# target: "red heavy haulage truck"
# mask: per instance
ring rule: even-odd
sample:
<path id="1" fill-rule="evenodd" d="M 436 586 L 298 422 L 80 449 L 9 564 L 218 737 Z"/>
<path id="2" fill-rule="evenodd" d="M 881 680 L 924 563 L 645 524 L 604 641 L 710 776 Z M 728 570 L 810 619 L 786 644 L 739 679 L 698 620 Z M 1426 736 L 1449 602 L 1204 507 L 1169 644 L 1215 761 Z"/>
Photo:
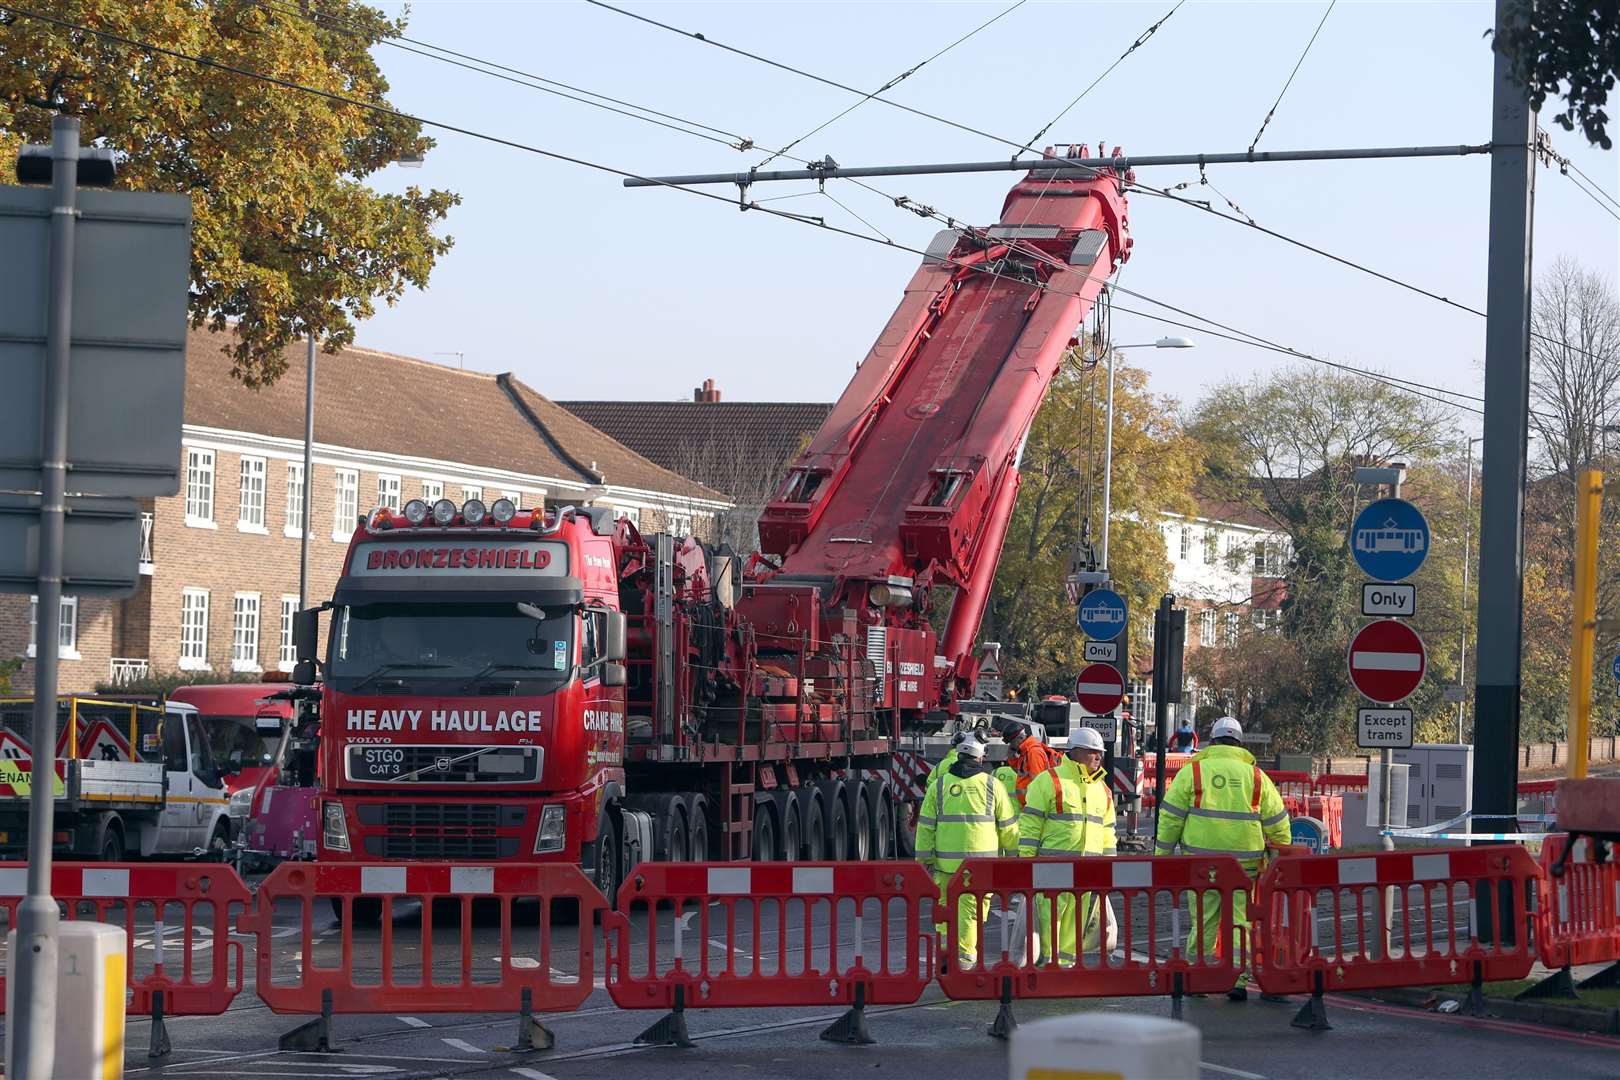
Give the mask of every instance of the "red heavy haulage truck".
<path id="1" fill-rule="evenodd" d="M 906 804 L 917 796 L 923 737 L 985 704 L 971 702 L 979 662 L 973 647 L 1018 488 L 1018 457 L 1037 408 L 1105 282 L 1131 248 L 1119 173 L 1031 172 L 1009 192 L 998 226 L 940 232 L 855 377 L 760 517 L 761 551 L 746 559 L 688 538 L 645 536 L 604 508 L 422 503 L 374 511 L 354 535 L 332 600 L 320 692 L 321 860 L 563 860 L 582 863 L 608 896 L 637 859 L 887 858 L 904 846 Z M 300 682 L 313 683 L 318 608 L 299 616 Z"/>

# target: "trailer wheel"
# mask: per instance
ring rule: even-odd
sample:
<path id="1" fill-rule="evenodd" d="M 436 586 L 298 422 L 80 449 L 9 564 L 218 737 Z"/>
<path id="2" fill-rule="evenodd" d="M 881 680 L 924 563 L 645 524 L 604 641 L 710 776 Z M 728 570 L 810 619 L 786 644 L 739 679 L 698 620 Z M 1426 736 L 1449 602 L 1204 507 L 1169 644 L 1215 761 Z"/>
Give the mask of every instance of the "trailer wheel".
<path id="1" fill-rule="evenodd" d="M 99 856 L 100 861 L 116 863 L 123 861 L 125 852 L 123 836 L 120 827 L 116 821 L 109 821 L 105 828 L 101 842 Z"/>
<path id="2" fill-rule="evenodd" d="M 687 861 L 691 841 L 686 816 L 681 803 L 677 800 L 671 808 L 671 819 L 668 826 L 666 860 L 673 862 Z"/>
<path id="3" fill-rule="evenodd" d="M 853 861 L 866 861 L 872 857 L 870 848 L 872 817 L 870 801 L 863 785 L 851 784 L 846 787 L 851 803 L 852 820 L 847 851 L 848 858 Z"/>
<path id="4" fill-rule="evenodd" d="M 888 860 L 894 857 L 895 818 L 892 797 L 887 787 L 875 781 L 868 789 L 873 795 L 874 807 L 873 824 L 873 841 L 871 856 L 874 860 Z"/>
<path id="5" fill-rule="evenodd" d="M 787 861 L 796 861 L 800 856 L 802 832 L 800 810 L 798 801 L 791 792 L 787 804 L 779 856 Z"/>
<path id="6" fill-rule="evenodd" d="M 353 926 L 358 927 L 374 927 L 380 924 L 382 912 L 382 899 L 375 897 L 353 897 L 352 902 Z M 334 918 L 341 926 L 343 922 L 343 905 L 342 898 L 333 896 L 330 900 Z"/>
<path id="7" fill-rule="evenodd" d="M 774 812 L 768 803 L 756 802 L 754 818 L 752 824 L 752 859 L 757 862 L 775 861 L 777 855 L 776 832 Z"/>
<path id="8" fill-rule="evenodd" d="M 803 841 L 800 857 L 808 861 L 817 862 L 825 860 L 826 836 L 822 801 L 807 790 L 801 796 L 801 807 L 805 809 L 801 832 Z"/>
<path id="9" fill-rule="evenodd" d="M 834 783 L 827 788 L 832 792 L 832 798 L 824 805 L 827 843 L 826 858 L 832 861 L 845 861 L 848 856 L 848 810 L 841 784 Z"/>
<path id="10" fill-rule="evenodd" d="M 710 847 L 709 822 L 707 808 L 707 800 L 701 795 L 692 795 L 687 800 L 688 815 L 687 819 L 688 831 L 687 859 L 693 862 L 708 862 Z"/>

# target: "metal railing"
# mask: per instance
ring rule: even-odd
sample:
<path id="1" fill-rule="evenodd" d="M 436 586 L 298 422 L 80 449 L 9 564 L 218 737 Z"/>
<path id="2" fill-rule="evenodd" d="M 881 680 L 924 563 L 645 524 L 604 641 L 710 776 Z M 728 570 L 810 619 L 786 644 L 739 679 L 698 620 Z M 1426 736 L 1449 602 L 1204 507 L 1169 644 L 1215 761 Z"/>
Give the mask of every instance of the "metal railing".
<path id="1" fill-rule="evenodd" d="M 149 661 L 145 659 L 112 657 L 110 661 L 110 681 L 117 686 L 127 685 L 149 674 L 150 666 Z"/>
<path id="2" fill-rule="evenodd" d="M 139 573 L 150 575 L 154 572 L 153 543 L 154 523 L 154 513 L 142 512 L 140 516 L 140 530 Z M 114 679 L 118 676 L 117 667 L 119 661 L 114 660 Z M 143 666 L 143 675 L 145 661 L 139 661 Z"/>

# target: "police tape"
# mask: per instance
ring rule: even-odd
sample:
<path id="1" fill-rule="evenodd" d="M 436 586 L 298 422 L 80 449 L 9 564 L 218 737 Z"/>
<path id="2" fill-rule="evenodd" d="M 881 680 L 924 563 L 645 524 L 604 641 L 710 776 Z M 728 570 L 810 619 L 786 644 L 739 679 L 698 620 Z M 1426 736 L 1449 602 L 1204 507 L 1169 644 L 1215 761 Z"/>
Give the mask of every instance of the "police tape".
<path id="1" fill-rule="evenodd" d="M 1471 810 L 1447 821 L 1424 826 L 1402 829 L 1382 829 L 1380 835 L 1398 838 L 1408 838 L 1464 840 L 1517 841 L 1546 839 L 1547 832 L 1484 833 L 1478 832 L 1452 832 L 1448 830 L 1467 823 L 1475 816 L 1496 816 L 1492 815 L 1477 815 Z M 1525 815 L 1515 814 L 1515 819 L 1521 822 L 1540 824 L 1552 824 L 1556 822 L 1556 815 Z"/>

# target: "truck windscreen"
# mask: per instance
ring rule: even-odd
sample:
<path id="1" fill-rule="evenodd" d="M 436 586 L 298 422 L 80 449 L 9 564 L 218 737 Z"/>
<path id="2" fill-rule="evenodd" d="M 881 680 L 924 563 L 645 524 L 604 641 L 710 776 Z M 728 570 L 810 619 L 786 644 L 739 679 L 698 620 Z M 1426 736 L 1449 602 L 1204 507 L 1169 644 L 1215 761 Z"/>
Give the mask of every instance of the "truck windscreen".
<path id="1" fill-rule="evenodd" d="M 342 606 L 336 614 L 329 653 L 329 677 L 335 691 L 361 693 L 403 685 L 431 694 L 473 696 L 495 692 L 545 692 L 568 677 L 573 663 L 574 610 L 548 611 L 508 601 L 483 603 L 439 602 L 410 603 L 392 602 Z"/>

